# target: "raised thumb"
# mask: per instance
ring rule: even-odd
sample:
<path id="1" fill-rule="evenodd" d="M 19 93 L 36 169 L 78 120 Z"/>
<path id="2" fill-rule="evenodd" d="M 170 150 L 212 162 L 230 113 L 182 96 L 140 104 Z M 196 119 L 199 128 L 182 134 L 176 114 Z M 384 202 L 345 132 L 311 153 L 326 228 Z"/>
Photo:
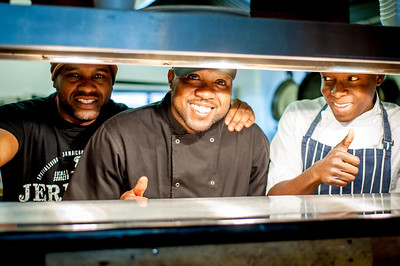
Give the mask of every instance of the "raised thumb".
<path id="1" fill-rule="evenodd" d="M 144 193 L 147 188 L 148 182 L 148 178 L 145 176 L 141 176 L 143 177 L 140 177 L 136 185 L 133 190 L 136 196 L 143 196 Z"/>
<path id="2" fill-rule="evenodd" d="M 354 131 L 353 129 L 349 129 L 349 131 L 345 138 L 339 143 L 337 144 L 335 148 L 337 148 L 341 149 L 345 151 L 347 151 L 354 138 Z"/>

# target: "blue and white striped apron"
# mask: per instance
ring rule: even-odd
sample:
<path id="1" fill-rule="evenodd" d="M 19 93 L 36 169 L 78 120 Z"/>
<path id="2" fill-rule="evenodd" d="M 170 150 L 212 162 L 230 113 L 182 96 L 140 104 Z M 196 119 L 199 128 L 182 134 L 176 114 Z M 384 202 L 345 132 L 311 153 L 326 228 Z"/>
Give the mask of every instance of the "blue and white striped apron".
<path id="1" fill-rule="evenodd" d="M 386 111 L 381 102 L 380 105 L 382 112 L 383 124 L 384 128 L 383 149 L 375 149 L 371 148 L 367 149 L 349 149 L 348 152 L 360 158 L 359 171 L 355 178 L 355 180 L 344 187 L 339 187 L 321 184 L 313 194 L 352 194 L 375 193 L 388 193 L 391 180 L 391 149 L 393 144 L 388 116 Z M 327 108 L 327 103 L 321 110 L 311 125 L 303 139 L 302 144 L 302 149 L 303 171 L 307 169 L 317 161 L 325 157 L 332 148 L 311 138 L 312 135 L 317 125 L 321 119 L 321 112 Z"/>

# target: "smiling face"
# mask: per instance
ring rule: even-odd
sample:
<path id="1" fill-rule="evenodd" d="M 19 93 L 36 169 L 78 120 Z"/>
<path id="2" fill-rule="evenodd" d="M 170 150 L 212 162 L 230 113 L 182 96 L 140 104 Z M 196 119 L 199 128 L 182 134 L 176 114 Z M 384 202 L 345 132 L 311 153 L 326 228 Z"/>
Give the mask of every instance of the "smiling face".
<path id="1" fill-rule="evenodd" d="M 57 102 L 59 112 L 62 118 L 71 123 L 82 125 L 88 125 L 94 122 L 97 118 L 102 107 L 109 101 L 112 90 L 112 81 L 113 75 L 110 66 L 106 65 L 65 64 L 59 71 L 55 79 L 53 84 L 58 93 Z"/>
<path id="2" fill-rule="evenodd" d="M 196 133 L 204 131 L 208 129 L 215 123 L 224 117 L 227 113 L 230 107 L 230 101 L 232 89 L 232 79 L 228 76 L 213 70 L 204 70 L 196 71 L 182 77 L 176 77 L 173 70 L 169 70 L 168 77 L 171 88 L 171 110 L 173 115 L 184 128 L 190 133 Z"/>
<path id="3" fill-rule="evenodd" d="M 351 121 L 365 112 L 372 109 L 374 105 L 374 98 L 376 94 L 376 87 L 381 85 L 385 75 L 364 74 L 342 73 L 321 73 L 322 80 L 321 91 L 325 99 L 332 111 L 336 119 L 341 122 L 347 122 Z"/>

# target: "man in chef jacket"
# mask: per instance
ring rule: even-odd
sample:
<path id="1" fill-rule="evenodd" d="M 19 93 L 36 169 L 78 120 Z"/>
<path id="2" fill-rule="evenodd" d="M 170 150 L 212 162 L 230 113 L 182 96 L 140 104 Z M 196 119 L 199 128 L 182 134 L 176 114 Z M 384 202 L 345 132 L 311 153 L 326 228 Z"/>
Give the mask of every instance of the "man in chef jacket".
<path id="1" fill-rule="evenodd" d="M 93 136 L 87 145 L 64 197 L 65 200 L 94 200 L 151 198 L 149 199 L 170 198 L 254 196 L 265 196 L 269 158 L 269 141 L 261 129 L 255 124 L 238 132 L 229 132 L 223 120 L 229 109 L 233 82 L 237 73 L 235 69 L 174 68 L 168 71 L 168 78 L 170 89 L 162 101 L 133 110 L 128 110 L 106 121 Z"/>
<path id="2" fill-rule="evenodd" d="M 338 73 L 321 73 L 322 82 L 321 89 L 323 96 L 317 99 L 297 101 L 289 105 L 280 120 L 278 130 L 271 143 L 271 161 L 268 180 L 267 195 L 314 194 L 351 194 L 400 192 L 400 145 L 400 107 L 391 103 L 381 102 L 375 88 L 383 83 L 384 75 L 372 74 Z"/>

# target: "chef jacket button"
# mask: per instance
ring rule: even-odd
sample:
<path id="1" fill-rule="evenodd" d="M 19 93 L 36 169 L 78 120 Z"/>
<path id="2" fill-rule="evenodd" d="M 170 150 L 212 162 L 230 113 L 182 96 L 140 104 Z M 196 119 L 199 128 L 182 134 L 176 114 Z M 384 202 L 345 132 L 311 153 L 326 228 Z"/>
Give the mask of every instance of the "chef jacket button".
<path id="1" fill-rule="evenodd" d="M 212 143 L 216 140 L 214 138 L 210 138 L 210 142 Z"/>
<path id="2" fill-rule="evenodd" d="M 180 139 L 176 139 L 175 141 L 177 145 L 178 144 L 180 143 Z"/>
<path id="3" fill-rule="evenodd" d="M 176 184 L 175 182 L 175 187 L 177 187 L 177 189 L 180 185 L 180 183 L 178 181 Z"/>
<path id="4" fill-rule="evenodd" d="M 211 181 L 210 182 L 210 183 L 212 186 L 215 185 L 215 181 L 213 180 Z"/>

